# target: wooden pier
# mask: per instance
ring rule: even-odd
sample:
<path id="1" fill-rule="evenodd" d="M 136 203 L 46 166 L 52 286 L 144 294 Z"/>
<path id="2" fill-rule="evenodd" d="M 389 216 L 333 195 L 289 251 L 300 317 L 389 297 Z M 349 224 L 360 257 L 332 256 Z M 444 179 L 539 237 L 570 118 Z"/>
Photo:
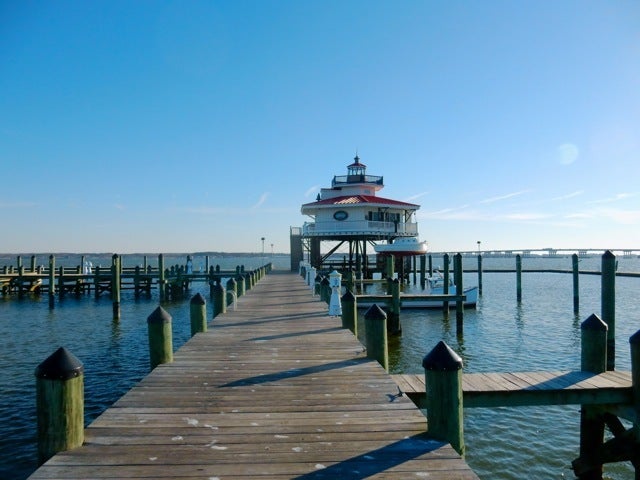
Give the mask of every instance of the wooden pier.
<path id="1" fill-rule="evenodd" d="M 311 479 L 418 478 L 467 480 L 478 478 L 449 444 L 427 437 L 427 419 L 407 397 L 398 395 L 397 385 L 377 362 L 366 357 L 363 346 L 350 331 L 342 328 L 340 318 L 327 316 L 326 303 L 320 301 L 297 274 L 272 272 L 257 283 L 252 290 L 238 299 L 237 309 L 215 317 L 207 332 L 197 334 L 175 353 L 173 362 L 159 366 L 86 428 L 84 446 L 55 455 L 29 478 L 33 479 L 92 478 Z"/>

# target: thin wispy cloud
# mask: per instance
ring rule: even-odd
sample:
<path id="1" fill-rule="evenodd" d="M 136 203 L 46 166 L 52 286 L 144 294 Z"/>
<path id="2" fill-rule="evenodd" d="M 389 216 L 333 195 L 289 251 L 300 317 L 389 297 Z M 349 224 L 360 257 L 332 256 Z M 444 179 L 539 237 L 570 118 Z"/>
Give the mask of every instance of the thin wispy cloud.
<path id="1" fill-rule="evenodd" d="M 253 210 L 261 207 L 266 201 L 269 195 L 269 192 L 264 192 L 260 197 L 257 203 L 252 206 L 251 209 Z"/>
<path id="2" fill-rule="evenodd" d="M 304 194 L 304 198 L 309 197 L 313 195 L 320 190 L 321 186 L 319 185 L 315 185 L 309 188 L 308 188 Z"/>
<path id="3" fill-rule="evenodd" d="M 519 191 L 503 195 L 489 198 L 482 200 L 478 203 L 485 204 L 494 203 L 500 201 L 505 200 L 525 194 L 530 192 L 530 190 L 522 190 L 520 191 Z"/>
<path id="4" fill-rule="evenodd" d="M 118 210 L 126 210 L 126 206 L 122 204 L 115 204 L 112 206 Z"/>
<path id="5" fill-rule="evenodd" d="M 579 190 L 568 194 L 552 198 L 551 201 L 560 201 L 565 200 L 579 196 L 585 193 L 584 192 L 583 190 Z"/>
<path id="6" fill-rule="evenodd" d="M 406 202 L 412 202 L 428 194 L 430 192 L 426 191 L 425 191 L 406 198 L 403 200 Z"/>
<path id="7" fill-rule="evenodd" d="M 637 192 L 633 193 L 620 193 L 608 198 L 601 199 L 588 202 L 590 204 L 599 204 L 616 202 L 637 196 L 640 193 Z"/>

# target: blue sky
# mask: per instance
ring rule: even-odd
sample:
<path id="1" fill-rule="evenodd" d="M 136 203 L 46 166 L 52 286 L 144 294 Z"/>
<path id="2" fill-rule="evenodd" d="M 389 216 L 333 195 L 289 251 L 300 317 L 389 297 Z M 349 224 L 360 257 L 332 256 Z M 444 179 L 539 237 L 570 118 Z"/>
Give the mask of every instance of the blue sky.
<path id="1" fill-rule="evenodd" d="M 420 234 L 434 251 L 474 250 L 478 240 L 485 249 L 532 248 L 640 248 L 640 4 L 635 1 L 266 1 L 0 1 L 0 248 L 1 252 L 121 252 L 261 251 L 261 238 L 278 253 L 289 251 L 289 227 L 303 225 L 300 205 L 313 200 L 321 187 L 328 187 L 334 174 L 343 174 L 357 151 L 369 174 L 385 176 L 384 197 L 422 204 L 418 216 Z"/>

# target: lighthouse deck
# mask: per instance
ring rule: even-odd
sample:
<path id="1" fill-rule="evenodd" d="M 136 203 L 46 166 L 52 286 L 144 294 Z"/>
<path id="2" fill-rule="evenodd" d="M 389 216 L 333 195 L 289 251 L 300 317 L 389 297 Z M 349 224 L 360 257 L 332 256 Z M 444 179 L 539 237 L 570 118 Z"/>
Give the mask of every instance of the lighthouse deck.
<path id="1" fill-rule="evenodd" d="M 349 331 L 341 328 L 340 318 L 327 316 L 326 304 L 317 299 L 298 275 L 273 272 L 238 300 L 236 309 L 214 318 L 207 332 L 197 334 L 174 354 L 174 362 L 159 366 L 86 428 L 83 447 L 55 455 L 29 478 L 34 479 L 112 478 L 215 479 L 385 479 L 418 478 L 467 480 L 478 478 L 449 444 L 428 438 L 426 418 L 406 396 L 399 396 L 396 384 L 378 363 L 367 358 L 363 346 Z"/>

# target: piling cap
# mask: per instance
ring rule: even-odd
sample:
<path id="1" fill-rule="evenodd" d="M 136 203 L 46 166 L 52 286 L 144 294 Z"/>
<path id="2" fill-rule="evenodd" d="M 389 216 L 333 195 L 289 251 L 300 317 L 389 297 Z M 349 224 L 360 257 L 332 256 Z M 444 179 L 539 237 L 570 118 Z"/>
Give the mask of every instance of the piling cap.
<path id="1" fill-rule="evenodd" d="M 327 277 L 323 277 L 320 283 L 323 285 L 329 285 L 329 279 Z"/>
<path id="2" fill-rule="evenodd" d="M 636 345 L 640 344 L 640 330 L 639 330 L 629 338 L 629 343 L 632 345 Z"/>
<path id="3" fill-rule="evenodd" d="M 443 341 L 440 341 L 423 359 L 422 365 L 425 370 L 434 371 L 453 371 L 462 369 L 463 365 L 462 359 Z"/>
<path id="4" fill-rule="evenodd" d="M 356 299 L 352 292 L 351 291 L 347 289 L 346 293 L 341 297 L 341 301 L 346 302 L 354 302 Z"/>
<path id="5" fill-rule="evenodd" d="M 83 364 L 69 351 L 62 346 L 35 368 L 35 374 L 36 378 L 58 380 L 68 380 L 79 376 L 83 374 L 84 370 Z"/>
<path id="6" fill-rule="evenodd" d="M 190 304 L 195 305 L 205 305 L 206 303 L 206 301 L 203 296 L 199 293 L 196 293 L 192 298 L 190 302 Z"/>
<path id="7" fill-rule="evenodd" d="M 170 314 L 160 306 L 158 306 L 147 319 L 147 324 L 167 323 L 171 323 L 172 318 Z"/>
<path id="8" fill-rule="evenodd" d="M 611 258 L 615 258 L 615 256 L 612 252 L 611 250 L 606 250 L 604 254 L 603 253 L 602 258 L 611 259 Z"/>
<path id="9" fill-rule="evenodd" d="M 581 326 L 581 330 L 605 331 L 609 330 L 608 329 L 608 325 L 596 314 L 591 314 L 587 319 L 582 322 Z"/>
<path id="10" fill-rule="evenodd" d="M 365 314 L 364 318 L 366 319 L 379 320 L 383 320 L 387 318 L 386 314 L 377 304 L 373 304 L 367 311 Z"/>
<path id="11" fill-rule="evenodd" d="M 227 286 L 231 285 L 232 286 L 237 285 L 237 282 L 234 277 L 230 278 L 229 279 L 227 282 Z"/>

